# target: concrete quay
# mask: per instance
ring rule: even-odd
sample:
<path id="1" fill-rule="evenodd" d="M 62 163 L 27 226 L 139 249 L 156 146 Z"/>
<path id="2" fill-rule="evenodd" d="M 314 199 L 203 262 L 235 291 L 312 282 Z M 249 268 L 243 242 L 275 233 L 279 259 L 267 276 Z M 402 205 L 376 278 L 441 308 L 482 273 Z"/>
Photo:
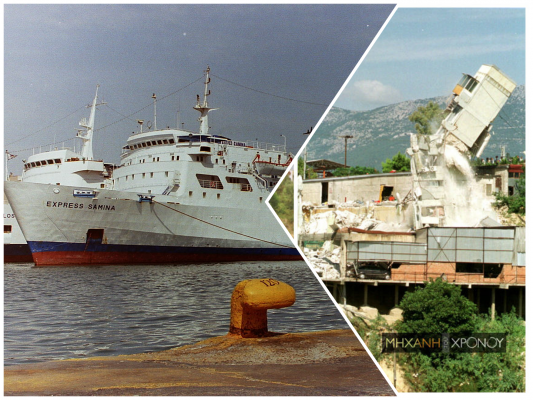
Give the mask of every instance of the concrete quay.
<path id="1" fill-rule="evenodd" d="M 233 335 L 212 338 L 190 345 L 159 352 L 117 356 L 66 360 L 11 366 L 4 368 L 4 396 L 51 396 L 121 396 L 130 395 L 151 396 L 200 395 L 205 396 L 222 395 L 275 396 L 284 395 L 313 396 L 336 395 L 396 395 L 350 329 L 306 333 L 274 334 L 260 338 L 243 338 Z"/>

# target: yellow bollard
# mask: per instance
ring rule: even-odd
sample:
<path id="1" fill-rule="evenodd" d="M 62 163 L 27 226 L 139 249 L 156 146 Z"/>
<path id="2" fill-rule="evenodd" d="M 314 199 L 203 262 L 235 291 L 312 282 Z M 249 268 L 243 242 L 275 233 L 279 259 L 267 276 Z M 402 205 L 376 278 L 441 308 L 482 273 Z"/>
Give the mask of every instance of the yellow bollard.
<path id="1" fill-rule="evenodd" d="M 246 338 L 263 337 L 268 335 L 267 316 L 267 310 L 288 307 L 295 303 L 295 290 L 288 284 L 272 279 L 253 279 L 243 281 L 237 284 L 232 294 L 231 307 L 230 334 Z"/>

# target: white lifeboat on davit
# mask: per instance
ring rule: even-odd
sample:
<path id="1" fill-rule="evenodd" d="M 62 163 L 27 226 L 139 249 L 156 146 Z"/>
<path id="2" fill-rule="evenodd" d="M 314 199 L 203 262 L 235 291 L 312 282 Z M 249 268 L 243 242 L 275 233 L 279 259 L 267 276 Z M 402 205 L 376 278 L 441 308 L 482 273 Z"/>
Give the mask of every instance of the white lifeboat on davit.
<path id="1" fill-rule="evenodd" d="M 287 159 L 285 162 L 281 162 L 281 155 L 278 156 L 277 160 L 273 161 L 271 159 L 267 159 L 261 160 L 260 156 L 258 153 L 253 162 L 257 170 L 260 175 L 282 175 L 291 163 L 293 159 L 292 155 L 289 154 Z"/>

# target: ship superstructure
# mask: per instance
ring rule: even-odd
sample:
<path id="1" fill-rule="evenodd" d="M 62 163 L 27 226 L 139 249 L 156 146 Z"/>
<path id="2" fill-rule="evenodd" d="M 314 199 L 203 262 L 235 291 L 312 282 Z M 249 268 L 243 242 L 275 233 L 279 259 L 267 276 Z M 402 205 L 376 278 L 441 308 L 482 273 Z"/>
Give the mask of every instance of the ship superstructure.
<path id="1" fill-rule="evenodd" d="M 112 166 L 100 160 L 95 160 L 93 156 L 93 137 L 96 109 L 98 105 L 98 85 L 92 105 L 87 106 L 91 108 L 89 119 L 83 118 L 78 125 L 83 129 L 79 129 L 76 137 L 82 140 L 82 150 L 78 152 L 68 148 L 57 148 L 31 155 L 24 163 L 22 177 L 22 181 L 27 182 L 61 185 L 71 185 L 96 188 L 105 188 L 111 175 Z"/>
<path id="2" fill-rule="evenodd" d="M 37 265 L 88 264 L 221 262 L 226 261 L 299 259 L 299 254 L 265 204 L 267 197 L 292 159 L 285 146 L 253 142 L 234 141 L 226 137 L 210 134 L 206 116 L 211 109 L 207 103 L 209 76 L 209 67 L 206 72 L 204 99 L 201 103 L 199 97 L 195 107 L 200 113 L 200 132 L 171 129 L 143 131 L 142 120 L 139 124 L 140 131 L 131 135 L 122 150 L 120 167 L 114 170 L 110 189 L 84 186 L 44 185 L 23 182 L 17 185 L 6 185 L 6 193 L 20 219 L 20 223 Z M 32 201 L 20 202 L 21 197 L 29 197 Z"/>
<path id="3" fill-rule="evenodd" d="M 98 85 L 92 102 L 88 107 L 90 111 L 89 119 L 83 118 L 79 124 L 81 128 L 77 133 L 77 138 L 82 140 L 81 151 L 77 152 L 69 148 L 55 148 L 45 152 L 40 151 L 28 157 L 24 162 L 22 176 L 18 178 L 24 182 L 29 182 L 56 185 L 76 185 L 89 188 L 104 188 L 113 183 L 110 179 L 113 168 L 111 164 L 106 164 L 101 160 L 95 160 L 93 156 L 93 136 L 96 112 L 97 106 L 104 103 L 98 103 Z M 11 206 L 4 198 L 4 262 L 32 262 L 31 253 Z"/>

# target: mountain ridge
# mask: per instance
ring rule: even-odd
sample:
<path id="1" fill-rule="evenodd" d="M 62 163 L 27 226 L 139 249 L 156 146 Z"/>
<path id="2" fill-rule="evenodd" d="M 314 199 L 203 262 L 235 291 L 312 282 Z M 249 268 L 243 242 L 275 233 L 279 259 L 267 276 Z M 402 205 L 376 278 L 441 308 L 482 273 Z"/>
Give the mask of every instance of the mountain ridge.
<path id="1" fill-rule="evenodd" d="M 347 162 L 348 166 L 361 166 L 374 167 L 381 171 L 381 163 L 399 152 L 404 154 L 409 145 L 410 132 L 416 132 L 414 124 L 407 119 L 418 107 L 423 106 L 432 101 L 444 108 L 449 96 L 438 96 L 431 98 L 405 101 L 367 111 L 354 111 L 333 107 L 315 132 L 307 147 L 307 160 L 324 159 L 344 163 L 344 152 L 345 140 L 338 136 L 351 135 L 355 137 L 348 140 Z M 524 156 L 525 146 L 525 85 L 520 85 L 515 89 L 493 124 L 492 136 L 482 157 L 494 157 L 501 154 L 500 146 L 504 145 L 511 156 L 519 155 Z"/>

